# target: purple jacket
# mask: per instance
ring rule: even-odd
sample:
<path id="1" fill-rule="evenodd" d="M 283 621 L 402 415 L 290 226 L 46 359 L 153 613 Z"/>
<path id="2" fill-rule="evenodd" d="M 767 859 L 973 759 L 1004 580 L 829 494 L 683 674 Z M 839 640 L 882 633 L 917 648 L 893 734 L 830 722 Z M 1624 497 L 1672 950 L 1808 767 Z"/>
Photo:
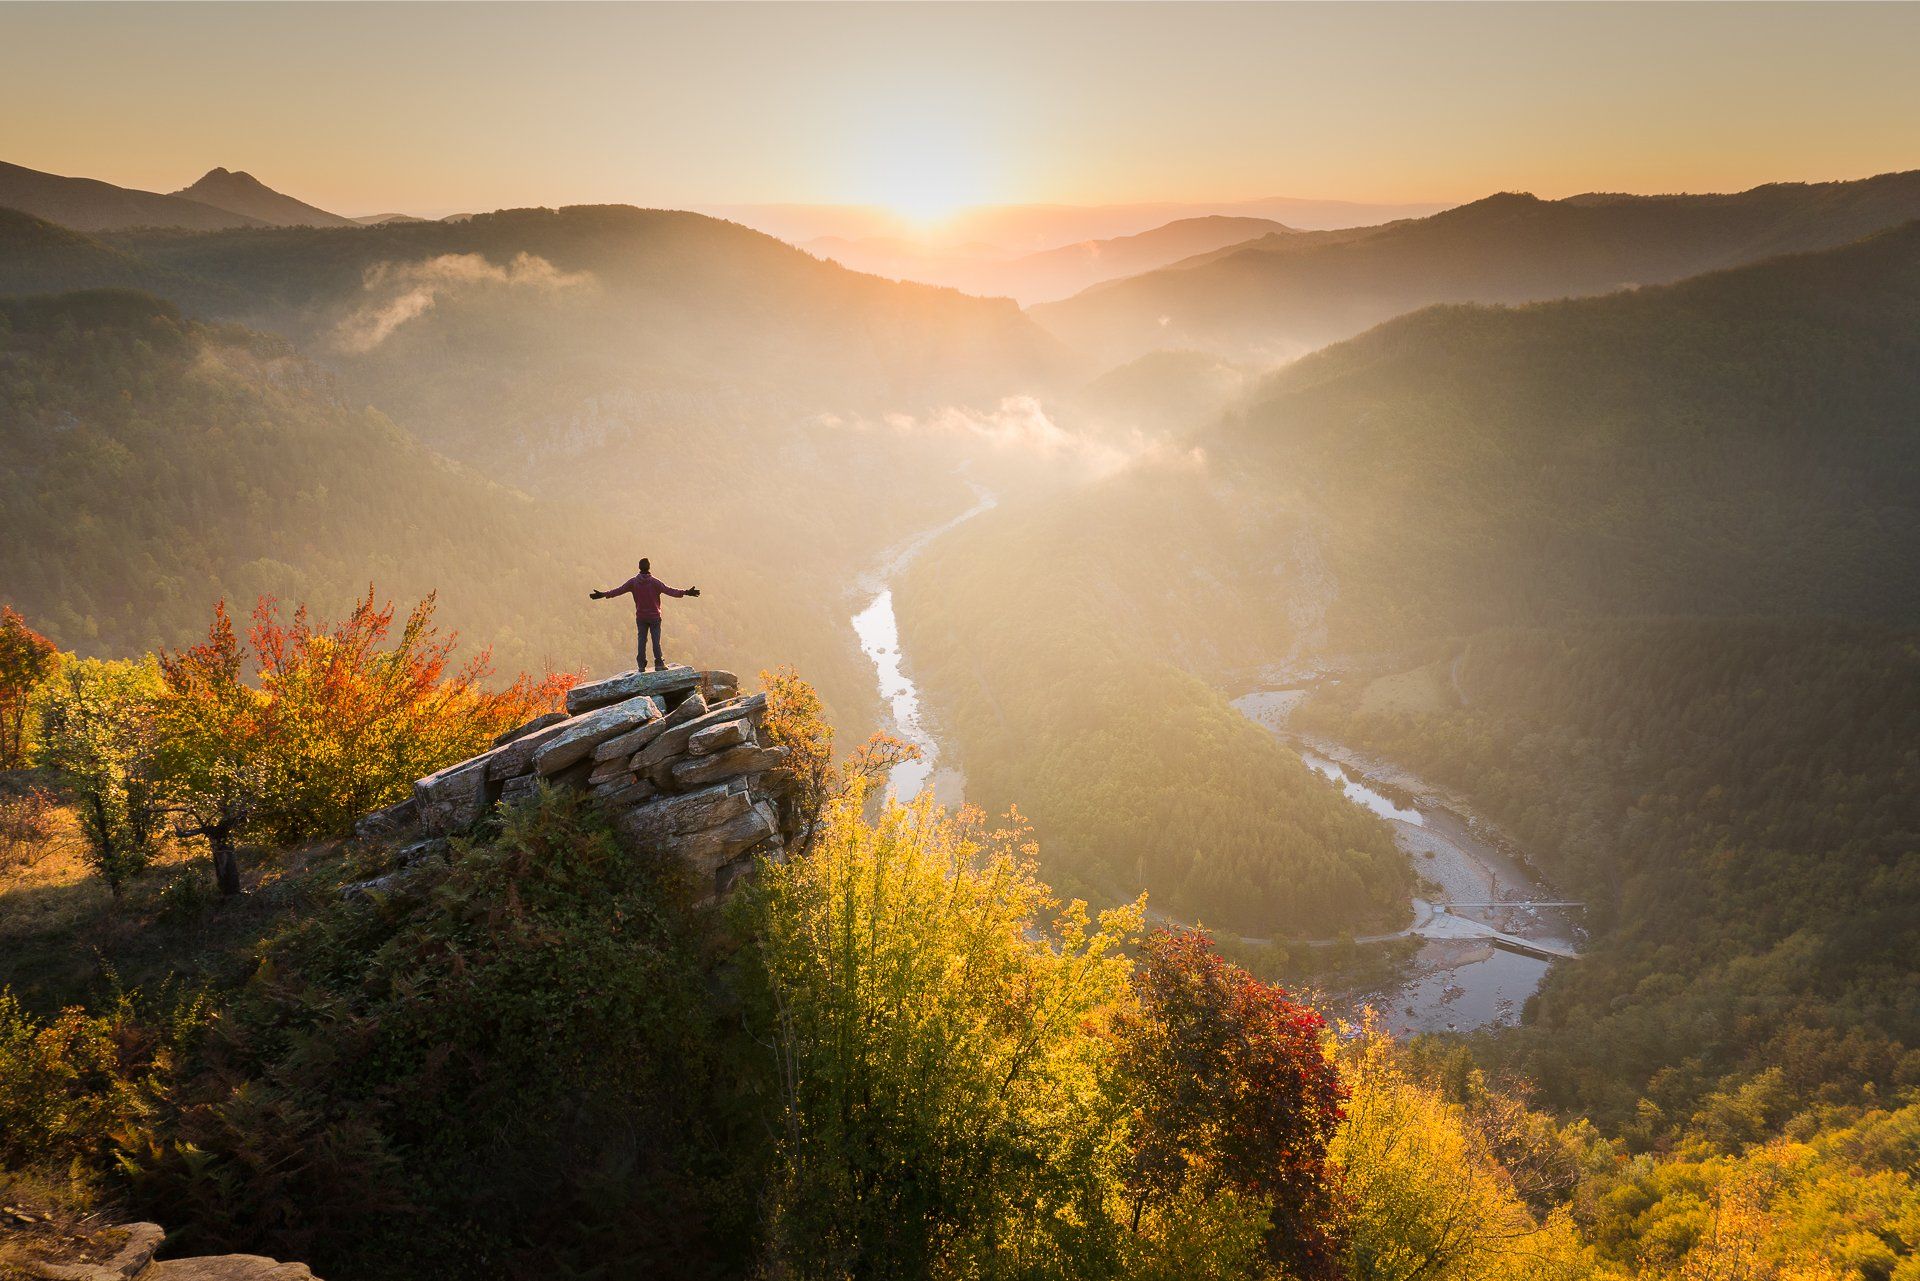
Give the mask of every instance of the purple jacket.
<path id="1" fill-rule="evenodd" d="M 681 597 L 686 595 L 685 590 L 669 587 L 650 574 L 637 574 L 619 586 L 605 593 L 609 598 L 623 594 L 632 594 L 634 601 L 636 618 L 644 622 L 661 619 L 660 603 L 662 596 Z"/>

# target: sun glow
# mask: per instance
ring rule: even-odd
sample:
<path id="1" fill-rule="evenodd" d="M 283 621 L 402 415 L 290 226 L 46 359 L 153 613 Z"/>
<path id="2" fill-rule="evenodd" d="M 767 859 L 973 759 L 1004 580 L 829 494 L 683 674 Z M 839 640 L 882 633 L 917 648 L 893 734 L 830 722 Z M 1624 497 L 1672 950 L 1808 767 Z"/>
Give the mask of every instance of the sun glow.
<path id="1" fill-rule="evenodd" d="M 910 111 L 876 124 L 862 144 L 849 149 L 854 172 L 849 175 L 860 202 L 890 210 L 917 231 L 933 231 L 968 207 L 990 202 L 998 195 L 991 177 L 990 147 L 970 129 L 967 113 L 931 114 Z"/>

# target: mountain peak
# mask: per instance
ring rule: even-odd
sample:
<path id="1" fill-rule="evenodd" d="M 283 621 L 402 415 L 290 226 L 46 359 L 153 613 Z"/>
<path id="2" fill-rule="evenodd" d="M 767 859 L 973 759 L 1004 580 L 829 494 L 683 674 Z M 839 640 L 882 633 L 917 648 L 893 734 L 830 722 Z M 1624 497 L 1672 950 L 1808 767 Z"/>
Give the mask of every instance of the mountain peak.
<path id="1" fill-rule="evenodd" d="M 353 220 L 323 210 L 274 190 L 246 171 L 236 171 L 216 166 L 191 185 L 173 194 L 279 226 L 353 226 Z"/>

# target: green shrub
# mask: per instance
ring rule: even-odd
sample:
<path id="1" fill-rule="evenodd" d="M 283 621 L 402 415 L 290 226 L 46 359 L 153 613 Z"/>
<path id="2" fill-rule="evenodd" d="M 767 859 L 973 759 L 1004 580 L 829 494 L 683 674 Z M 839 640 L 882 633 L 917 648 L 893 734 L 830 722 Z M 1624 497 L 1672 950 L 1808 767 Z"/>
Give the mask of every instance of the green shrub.
<path id="1" fill-rule="evenodd" d="M 170 1224 L 192 1225 L 195 1249 L 245 1248 L 309 1259 L 320 1272 L 364 1278 L 557 1274 L 697 1275 L 752 1241 L 732 1220 L 748 1200 L 731 1189 L 753 1169 L 733 1138 L 732 1098 L 707 1082 L 739 1075 L 720 1071 L 719 1019 L 706 987 L 705 919 L 690 907 L 681 865 L 627 850 L 591 803 L 574 794 L 546 794 L 538 805 L 508 814 L 494 839 L 454 848 L 445 877 L 423 893 L 331 906 L 268 947 L 257 972 L 215 1024 L 168 1139 L 140 1155 L 134 1183 L 144 1211 Z"/>

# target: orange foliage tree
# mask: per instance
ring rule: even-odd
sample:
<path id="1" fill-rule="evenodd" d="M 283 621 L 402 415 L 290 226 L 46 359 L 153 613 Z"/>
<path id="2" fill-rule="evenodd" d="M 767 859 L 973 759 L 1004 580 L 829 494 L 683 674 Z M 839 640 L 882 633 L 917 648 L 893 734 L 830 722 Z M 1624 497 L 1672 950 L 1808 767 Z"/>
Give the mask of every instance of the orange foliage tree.
<path id="1" fill-rule="evenodd" d="M 19 769 L 25 763 L 27 703 L 35 688 L 52 674 L 57 661 L 58 651 L 52 642 L 32 629 L 11 606 L 0 606 L 0 769 Z"/>
<path id="2" fill-rule="evenodd" d="M 262 597 L 254 609 L 245 647 L 239 642 L 224 605 L 218 606 L 206 641 L 161 660 L 165 687 L 158 718 L 165 777 L 185 834 L 204 837 L 213 849 L 223 891 L 238 889 L 237 872 L 231 868 L 231 842 L 243 828 L 280 841 L 344 834 L 359 816 L 402 797 L 414 779 L 485 749 L 499 733 L 560 704 L 576 677 L 562 674 L 522 675 L 501 689 L 487 686 L 492 672 L 486 650 L 456 666 L 457 636 L 436 628 L 432 594 L 411 609 L 396 632 L 393 604 L 377 604 L 371 587 L 338 625 L 320 623 L 302 604 L 284 621 L 276 601 Z M 244 683 L 249 658 L 257 669 L 257 686 Z"/>

